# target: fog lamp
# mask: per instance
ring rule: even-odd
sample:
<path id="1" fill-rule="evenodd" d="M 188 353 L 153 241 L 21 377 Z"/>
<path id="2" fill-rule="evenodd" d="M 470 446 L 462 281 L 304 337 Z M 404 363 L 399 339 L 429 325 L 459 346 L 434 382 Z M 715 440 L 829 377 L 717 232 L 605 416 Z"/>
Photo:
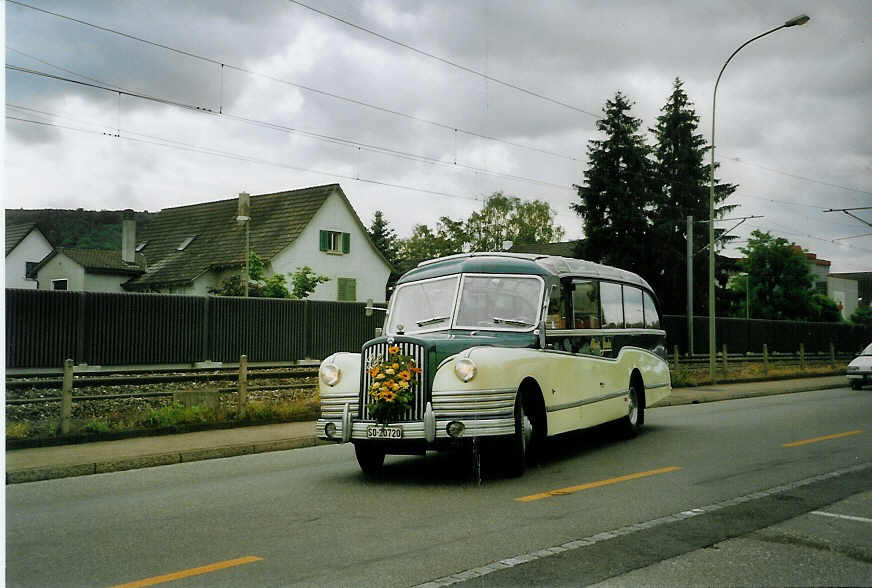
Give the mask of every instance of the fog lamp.
<path id="1" fill-rule="evenodd" d="M 320 367 L 319 373 L 322 381 L 325 384 L 332 387 L 340 380 L 340 369 L 335 364 L 329 363 L 323 363 Z"/>
<path id="2" fill-rule="evenodd" d="M 451 421 L 446 427 L 446 431 L 450 437 L 455 438 L 461 437 L 465 429 L 465 425 L 461 422 L 457 421 Z"/>
<path id="3" fill-rule="evenodd" d="M 325 426 L 325 433 L 327 437 L 331 438 L 331 439 L 335 437 L 337 428 L 334 422 L 328 422 Z"/>
<path id="4" fill-rule="evenodd" d="M 456 377 L 464 382 L 468 382 L 474 378 L 477 372 L 477 366 L 471 359 L 465 358 L 455 361 L 454 369 Z"/>

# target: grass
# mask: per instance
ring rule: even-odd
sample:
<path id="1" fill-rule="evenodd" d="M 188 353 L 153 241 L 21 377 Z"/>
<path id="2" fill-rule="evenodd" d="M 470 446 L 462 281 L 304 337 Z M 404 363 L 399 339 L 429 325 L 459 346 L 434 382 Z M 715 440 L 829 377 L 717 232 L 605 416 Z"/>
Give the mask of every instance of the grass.
<path id="1" fill-rule="evenodd" d="M 718 383 L 727 383 L 746 382 L 829 375 L 842 375 L 846 373 L 847 362 L 838 362 L 834 365 L 809 364 L 801 371 L 798 365 L 782 366 L 770 364 L 767 371 L 762 363 L 740 364 L 736 362 L 724 369 L 723 364 L 719 362 L 717 366 L 717 373 Z M 670 370 L 673 388 L 707 385 L 712 383 L 708 366 L 698 366 L 683 365 L 679 364 L 679 368 Z"/>
<path id="2" fill-rule="evenodd" d="M 211 426 L 225 426 L 235 424 L 253 424 L 313 420 L 319 415 L 320 405 L 317 397 L 299 400 L 249 401 L 247 415 L 239 417 L 235 406 L 221 405 L 214 409 L 204 406 L 185 407 L 178 403 L 140 411 L 122 411 L 108 412 L 96 418 L 71 422 L 70 437 L 85 437 L 94 439 L 121 434 L 147 434 L 157 432 L 193 430 Z M 59 423 L 10 422 L 6 423 L 6 440 L 44 440 L 60 438 Z"/>

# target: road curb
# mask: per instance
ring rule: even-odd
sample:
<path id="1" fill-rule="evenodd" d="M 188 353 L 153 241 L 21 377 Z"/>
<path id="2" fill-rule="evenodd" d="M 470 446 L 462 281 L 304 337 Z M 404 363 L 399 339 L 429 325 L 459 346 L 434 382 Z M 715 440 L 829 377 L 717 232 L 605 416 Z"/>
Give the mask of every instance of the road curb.
<path id="1" fill-rule="evenodd" d="M 6 485 L 62 478 L 114 472 L 205 460 L 276 451 L 296 449 L 315 446 L 318 440 L 313 436 L 254 443 L 238 444 L 212 448 L 193 449 L 114 459 L 100 462 L 54 466 L 47 466 L 6 471 Z"/>
<path id="2" fill-rule="evenodd" d="M 842 382 L 833 382 L 825 383 L 821 382 L 784 390 L 773 390 L 762 393 L 758 392 L 731 392 L 727 394 L 720 394 L 710 386 L 694 388 L 681 388 L 678 394 L 675 389 L 670 396 L 650 407 L 655 408 L 715 402 L 738 399 L 756 398 L 766 396 L 773 396 L 840 388 L 847 386 Z"/>

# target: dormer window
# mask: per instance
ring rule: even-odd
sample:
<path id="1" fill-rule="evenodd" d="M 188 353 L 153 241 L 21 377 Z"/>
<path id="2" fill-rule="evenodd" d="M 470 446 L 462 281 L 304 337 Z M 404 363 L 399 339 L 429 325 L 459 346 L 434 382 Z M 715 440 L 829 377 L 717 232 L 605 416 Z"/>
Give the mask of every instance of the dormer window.
<path id="1" fill-rule="evenodd" d="M 188 237 L 177 247 L 177 251 L 182 251 L 186 249 L 197 236 L 198 235 L 195 235 Z"/>

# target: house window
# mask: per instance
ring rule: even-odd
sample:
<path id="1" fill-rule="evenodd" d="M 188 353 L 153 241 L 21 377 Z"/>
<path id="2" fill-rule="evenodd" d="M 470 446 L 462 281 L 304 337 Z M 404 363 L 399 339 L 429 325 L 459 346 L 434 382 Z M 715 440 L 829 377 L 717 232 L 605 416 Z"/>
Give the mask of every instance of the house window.
<path id="1" fill-rule="evenodd" d="M 29 280 L 36 280 L 36 268 L 39 262 L 33 262 L 27 261 L 29 262 L 25 262 L 25 278 Z"/>
<path id="2" fill-rule="evenodd" d="M 350 278 L 337 278 L 338 290 L 338 294 L 337 301 L 356 301 L 356 279 Z"/>
<path id="3" fill-rule="evenodd" d="M 53 290 L 64 291 L 68 290 L 68 283 L 67 279 L 54 279 L 51 281 Z"/>
<path id="4" fill-rule="evenodd" d="M 319 236 L 320 251 L 335 254 L 348 254 L 350 251 L 350 234 L 341 232 L 333 231 L 321 230 Z"/>

